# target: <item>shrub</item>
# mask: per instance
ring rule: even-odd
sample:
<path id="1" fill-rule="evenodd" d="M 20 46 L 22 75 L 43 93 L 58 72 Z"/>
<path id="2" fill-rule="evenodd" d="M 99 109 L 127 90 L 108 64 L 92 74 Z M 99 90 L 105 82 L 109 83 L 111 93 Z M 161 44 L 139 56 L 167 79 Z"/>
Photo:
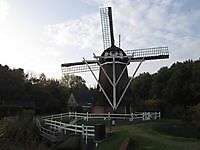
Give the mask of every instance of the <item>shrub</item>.
<path id="1" fill-rule="evenodd" d="M 2 139 L 0 139 L 0 149 L 5 150 L 18 150 L 33 149 L 43 149 L 47 148 L 39 134 L 39 133 L 38 129 L 34 126 L 33 121 L 33 113 L 34 112 L 30 111 L 25 110 L 27 111 L 22 111 L 18 118 L 18 120 L 13 123 L 9 123 L 8 126 L 6 133 L 4 134 Z"/>
<path id="2" fill-rule="evenodd" d="M 160 111 L 160 100 L 154 99 L 150 99 L 145 101 L 145 105 L 146 111 Z"/>
<path id="3" fill-rule="evenodd" d="M 199 128 L 200 131 L 200 103 L 197 104 L 197 105 L 190 107 L 190 117 L 193 124 L 198 128 Z"/>
<path id="4" fill-rule="evenodd" d="M 185 111 L 184 107 L 179 105 L 178 105 L 174 107 L 173 107 L 171 112 L 169 111 L 171 118 L 179 119 L 183 119 L 185 115 L 186 112 Z"/>

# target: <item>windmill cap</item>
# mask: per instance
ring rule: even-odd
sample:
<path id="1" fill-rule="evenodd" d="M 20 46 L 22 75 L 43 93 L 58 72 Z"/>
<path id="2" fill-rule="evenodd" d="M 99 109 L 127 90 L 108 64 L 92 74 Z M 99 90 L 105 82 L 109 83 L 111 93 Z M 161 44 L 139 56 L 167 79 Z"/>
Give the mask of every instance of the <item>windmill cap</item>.
<path id="1" fill-rule="evenodd" d="M 114 53 L 117 53 L 117 55 L 122 56 L 126 56 L 126 54 L 121 48 L 117 47 L 114 45 L 110 47 L 105 50 L 104 51 L 101 56 L 108 56 Z"/>
<path id="2" fill-rule="evenodd" d="M 112 58 L 108 56 L 112 56 L 114 53 L 116 57 L 117 55 L 116 61 L 127 62 L 128 60 L 129 59 L 123 57 L 127 55 L 126 54 L 123 50 L 118 47 L 117 47 L 114 45 L 110 47 L 105 50 L 104 51 L 101 55 L 103 58 L 99 61 L 103 62 L 112 61 Z M 106 58 L 107 57 L 109 58 Z"/>

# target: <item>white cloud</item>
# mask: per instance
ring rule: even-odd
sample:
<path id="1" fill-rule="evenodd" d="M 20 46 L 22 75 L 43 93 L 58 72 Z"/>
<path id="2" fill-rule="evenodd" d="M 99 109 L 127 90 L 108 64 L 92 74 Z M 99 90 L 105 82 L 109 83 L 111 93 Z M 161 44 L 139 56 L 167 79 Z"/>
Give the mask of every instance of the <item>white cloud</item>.
<path id="1" fill-rule="evenodd" d="M 9 10 L 9 5 L 7 1 L 5 0 L 0 0 L 0 24 L 3 20 L 4 21 L 8 14 Z"/>
<path id="2" fill-rule="evenodd" d="M 102 7 L 103 6 L 107 7 L 105 6 L 110 6 L 112 4 L 112 0 L 81 0 L 89 4 L 98 6 Z"/>
<path id="3" fill-rule="evenodd" d="M 168 64 L 172 63 L 175 61 L 182 61 L 188 59 L 198 59 L 200 55 L 199 47 L 200 43 L 200 37 L 199 39 L 200 31 L 199 23 L 200 21 L 200 11 L 196 9 L 185 10 L 186 1 L 160 0 L 120 0 L 116 1 L 112 0 L 108 1 L 100 0 L 87 0 L 86 2 L 98 5 L 98 6 L 109 5 L 113 7 L 114 29 L 116 40 L 117 41 L 118 34 L 120 33 L 122 37 L 121 42 L 122 48 L 126 49 L 137 48 L 142 48 L 156 46 L 168 45 L 169 47 L 171 57 Z M 89 50 L 87 55 L 91 55 L 93 49 L 98 49 L 102 47 L 101 31 L 100 24 L 100 17 L 96 13 L 75 20 L 71 20 L 60 24 L 48 25 L 45 29 L 46 35 L 50 37 L 50 41 L 55 43 L 60 46 L 63 45 L 67 47 L 69 45 L 77 46 L 78 49 L 86 50 L 87 49 L 92 49 L 91 52 Z M 151 72 L 156 70 L 154 69 L 146 69 Z"/>
<path id="4" fill-rule="evenodd" d="M 99 43 L 100 33 L 100 23 L 98 19 L 99 18 L 98 14 L 91 14 L 93 15 L 85 16 L 79 19 L 73 20 L 63 23 L 59 24 L 51 25 L 46 26 L 45 29 L 44 34 L 45 34 L 50 37 L 49 42 L 53 43 L 59 46 L 68 46 L 66 45 L 78 46 L 78 47 L 83 49 L 86 48 L 90 48 L 99 47 L 100 41 Z"/>

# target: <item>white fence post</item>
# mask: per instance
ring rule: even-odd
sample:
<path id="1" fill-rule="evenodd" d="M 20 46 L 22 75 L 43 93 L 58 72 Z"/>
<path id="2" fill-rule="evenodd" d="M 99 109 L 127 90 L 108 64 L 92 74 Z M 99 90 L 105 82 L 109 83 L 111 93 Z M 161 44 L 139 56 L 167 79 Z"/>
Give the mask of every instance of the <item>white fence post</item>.
<path id="1" fill-rule="evenodd" d="M 153 113 L 154 117 L 154 120 L 158 119 L 157 118 L 157 112 L 155 112 Z"/>
<path id="2" fill-rule="evenodd" d="M 108 112 L 108 120 L 110 120 L 110 112 Z"/>
<path id="3" fill-rule="evenodd" d="M 142 120 L 145 120 L 145 113 L 147 112 L 143 112 L 142 115 Z"/>
<path id="4" fill-rule="evenodd" d="M 53 120 L 53 115 L 51 115 L 51 119 L 50 119 L 52 121 Z M 54 127 L 51 125 L 51 129 Z M 52 124 L 52 123 L 51 124 Z"/>
<path id="5" fill-rule="evenodd" d="M 148 112 L 148 120 L 151 120 L 151 114 L 152 113 Z"/>
<path id="6" fill-rule="evenodd" d="M 158 112 L 158 119 L 161 119 L 161 112 Z"/>
<path id="7" fill-rule="evenodd" d="M 75 112 L 75 118 L 77 121 L 77 112 Z"/>
<path id="8" fill-rule="evenodd" d="M 75 126 L 75 134 L 77 134 L 77 126 Z"/>
<path id="9" fill-rule="evenodd" d="M 86 125 L 86 138 L 85 136 L 86 140 L 86 144 L 87 146 L 87 142 L 88 136 L 87 138 L 88 134 L 88 127 Z"/>
<path id="10" fill-rule="evenodd" d="M 66 136 L 67 131 L 66 133 L 66 129 L 64 129 L 64 133 Z"/>
<path id="11" fill-rule="evenodd" d="M 130 117 L 129 121 L 133 121 L 134 117 L 133 118 L 133 113 L 131 113 L 131 117 Z"/>
<path id="12" fill-rule="evenodd" d="M 88 113 L 87 111 L 87 115 L 86 118 L 87 116 L 86 120 L 88 121 Z"/>
<path id="13" fill-rule="evenodd" d="M 84 124 L 82 124 L 82 135 L 84 139 Z"/>

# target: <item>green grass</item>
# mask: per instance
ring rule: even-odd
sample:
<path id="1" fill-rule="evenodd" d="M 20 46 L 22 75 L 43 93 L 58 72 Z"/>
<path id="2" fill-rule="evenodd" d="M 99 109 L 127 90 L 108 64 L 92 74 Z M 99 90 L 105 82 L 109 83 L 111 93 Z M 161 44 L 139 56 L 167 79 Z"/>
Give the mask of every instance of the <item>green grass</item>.
<path id="1" fill-rule="evenodd" d="M 0 137 L 6 130 L 6 124 L 2 122 L 0 122 Z"/>
<path id="2" fill-rule="evenodd" d="M 116 149 L 115 150 L 119 149 L 120 146 L 124 139 L 129 136 L 129 133 L 126 131 L 119 131 L 121 132 L 117 132 L 112 135 L 102 143 L 100 143 L 98 148 L 96 149 L 101 150 L 101 149 L 106 150 L 110 150 L 114 149 L 112 150 Z M 110 143 L 112 140 L 112 144 Z"/>
<path id="3" fill-rule="evenodd" d="M 188 138 L 196 138 L 200 137 L 200 135 L 199 131 L 190 124 L 179 120 L 160 120 L 158 121 L 151 121 L 147 123 L 140 123 L 139 125 L 135 125 L 137 126 L 141 129 L 147 132 L 156 134 L 160 134 L 177 137 Z"/>
<path id="4" fill-rule="evenodd" d="M 175 120 L 158 120 L 154 121 L 145 121 L 135 122 L 119 121 L 117 122 L 117 126 L 113 127 L 112 128 L 112 129 L 114 133 L 112 136 L 107 138 L 106 140 L 99 144 L 98 150 L 112 150 L 119 149 L 119 148 L 121 144 L 125 139 L 130 138 L 131 140 L 129 147 L 129 149 L 140 150 L 144 150 L 148 149 L 153 150 L 189 150 L 187 149 L 194 150 L 199 150 L 200 146 L 200 133 L 193 127 L 189 124 L 181 121 Z"/>

